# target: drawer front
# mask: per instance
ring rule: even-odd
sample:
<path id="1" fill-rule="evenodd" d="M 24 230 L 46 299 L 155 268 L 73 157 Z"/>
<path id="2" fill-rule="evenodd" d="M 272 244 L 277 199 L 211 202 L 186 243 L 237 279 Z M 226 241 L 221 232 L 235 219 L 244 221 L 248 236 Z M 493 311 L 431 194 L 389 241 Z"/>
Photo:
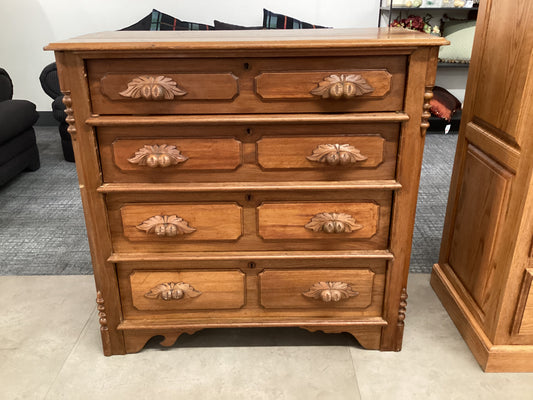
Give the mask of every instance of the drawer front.
<path id="1" fill-rule="evenodd" d="M 387 179 L 395 179 L 399 123 L 379 123 L 326 124 L 322 123 L 286 125 L 278 124 L 262 125 L 194 126 L 166 127 L 99 127 L 97 131 L 105 182 L 213 182 L 213 180 L 233 182 L 258 181 L 317 181 Z"/>
<path id="2" fill-rule="evenodd" d="M 126 290 L 131 289 L 131 296 L 133 307 L 140 311 L 198 310 L 223 309 L 240 309 L 245 303 L 245 275 L 240 271 L 235 270 L 231 271 L 133 271 L 129 277 L 130 288 L 122 288 Z"/>
<path id="3" fill-rule="evenodd" d="M 300 239 L 321 241 L 334 239 L 335 240 L 369 239 L 376 235 L 378 229 L 380 212 L 380 206 L 373 202 L 342 203 L 332 202 L 310 203 L 263 203 L 258 209 L 258 230 L 261 237 L 266 240 L 291 240 Z"/>
<path id="4" fill-rule="evenodd" d="M 365 191 L 338 190 L 330 192 L 299 191 L 295 192 L 277 191 L 228 192 L 139 194 L 107 194 L 107 204 L 114 251 L 118 253 L 167 253 L 187 251 L 265 251 L 387 250 L 392 196 L 392 192 L 379 190 Z"/>
<path id="5" fill-rule="evenodd" d="M 327 269 L 307 270 L 265 270 L 259 274 L 260 290 L 260 304 L 267 309 L 284 308 L 307 309 L 324 308 L 341 308 L 363 309 L 371 306 L 374 289 L 374 279 L 375 273 L 368 269 L 349 270 L 335 269 Z"/>
<path id="6" fill-rule="evenodd" d="M 262 258 L 249 257 L 221 258 L 215 253 L 207 253 L 201 259 L 142 261 L 132 261 L 117 264 L 117 274 L 125 319 L 190 321 L 211 320 L 216 317 L 218 323 L 234 322 L 237 317 L 241 321 L 267 321 L 280 320 L 301 322 L 305 317 L 315 320 L 336 318 L 342 320 L 366 319 L 375 321 L 382 316 L 387 261 L 380 259 L 329 258 L 325 257 L 293 258 L 289 252 L 286 257 Z M 332 287 L 322 288 L 320 282 L 332 282 Z M 205 310 L 213 310 L 206 318 Z"/>
<path id="7" fill-rule="evenodd" d="M 174 243 L 186 241 L 230 241 L 237 240 L 242 234 L 242 207 L 234 203 L 218 204 L 202 203 L 204 204 L 156 204 L 126 205 L 121 208 L 122 223 L 124 236 L 131 241 L 155 241 L 161 243 Z"/>
<path id="8" fill-rule="evenodd" d="M 267 59 L 261 58 L 201 59 L 127 59 L 87 60 L 90 90 L 93 112 L 100 114 L 176 114 L 255 113 L 336 112 L 371 111 L 395 111 L 402 110 L 407 56 L 399 55 L 377 57 L 368 56 L 350 57 L 304 57 Z"/>

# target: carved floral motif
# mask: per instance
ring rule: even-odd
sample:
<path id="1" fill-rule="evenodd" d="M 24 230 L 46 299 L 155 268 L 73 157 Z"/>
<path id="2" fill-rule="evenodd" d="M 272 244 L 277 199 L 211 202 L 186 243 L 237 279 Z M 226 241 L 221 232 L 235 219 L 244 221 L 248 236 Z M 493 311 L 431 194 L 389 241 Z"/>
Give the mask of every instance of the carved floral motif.
<path id="1" fill-rule="evenodd" d="M 188 93 L 176 85 L 178 84 L 169 77 L 161 76 L 150 76 L 144 75 L 136 78 L 129 82 L 127 89 L 119 93 L 121 96 L 135 99 L 140 98 L 147 100 L 173 100 L 175 96 L 183 96 Z"/>
<path id="2" fill-rule="evenodd" d="M 160 298 L 166 301 L 174 300 L 178 300 L 187 297 L 193 298 L 199 296 L 203 293 L 195 289 L 190 285 L 186 283 L 182 282 L 175 283 L 173 282 L 169 282 L 160 284 L 151 289 L 144 296 L 151 299 L 155 299 Z"/>
<path id="3" fill-rule="evenodd" d="M 369 158 L 361 154 L 360 150 L 348 144 L 322 144 L 314 149 L 312 155 L 305 157 L 310 161 L 325 163 L 332 165 L 345 165 L 365 160 Z"/>
<path id="4" fill-rule="evenodd" d="M 150 218 L 137 226 L 137 229 L 145 231 L 148 233 L 154 233 L 158 236 L 163 236 L 172 237 L 183 234 L 189 234 L 197 230 L 196 228 L 190 227 L 187 221 L 176 215 L 158 215 Z"/>
<path id="5" fill-rule="evenodd" d="M 360 75 L 333 75 L 326 77 L 319 83 L 317 88 L 313 89 L 310 93 L 313 95 L 319 96 L 325 99 L 329 98 L 338 99 L 343 98 L 347 99 L 373 92 L 374 88 Z"/>
<path id="6" fill-rule="evenodd" d="M 359 292 L 353 290 L 351 286 L 347 283 L 343 282 L 316 282 L 307 292 L 301 293 L 305 296 L 310 297 L 321 300 L 325 302 L 338 301 L 359 295 Z"/>
<path id="7" fill-rule="evenodd" d="M 309 229 L 315 232 L 319 232 L 322 231 L 328 233 L 347 233 L 362 229 L 364 225 L 357 224 L 355 218 L 348 214 L 342 213 L 325 213 L 320 213 L 312 217 L 311 221 L 305 225 L 305 228 Z"/>
<path id="8" fill-rule="evenodd" d="M 163 145 L 146 145 L 138 150 L 136 152 L 134 156 L 128 159 L 129 163 L 136 164 L 143 166 L 145 165 L 153 168 L 160 167 L 162 168 L 182 163 L 188 160 L 188 157 L 184 156 L 174 145 L 161 144 Z"/>

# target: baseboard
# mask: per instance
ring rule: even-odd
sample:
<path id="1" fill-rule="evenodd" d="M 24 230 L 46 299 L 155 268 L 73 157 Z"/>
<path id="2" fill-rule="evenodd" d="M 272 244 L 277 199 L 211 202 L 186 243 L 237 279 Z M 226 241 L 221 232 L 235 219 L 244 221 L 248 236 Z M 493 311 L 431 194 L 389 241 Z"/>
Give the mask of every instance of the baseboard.
<path id="1" fill-rule="evenodd" d="M 484 333 L 481 327 L 461 298 L 439 264 L 435 264 L 432 271 L 430 283 L 435 292 L 482 369 L 486 372 L 533 372 L 533 346 L 529 345 L 494 345 Z"/>
<path id="2" fill-rule="evenodd" d="M 38 121 L 33 125 L 36 126 L 58 126 L 59 124 L 57 120 L 53 117 L 53 112 L 51 111 L 38 111 L 39 117 Z"/>

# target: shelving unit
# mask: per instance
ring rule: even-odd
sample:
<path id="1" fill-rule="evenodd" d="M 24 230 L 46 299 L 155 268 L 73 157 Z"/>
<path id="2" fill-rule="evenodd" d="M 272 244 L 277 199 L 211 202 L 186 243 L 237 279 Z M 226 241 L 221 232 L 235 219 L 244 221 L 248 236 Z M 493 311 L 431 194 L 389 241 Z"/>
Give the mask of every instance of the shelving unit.
<path id="1" fill-rule="evenodd" d="M 478 7 L 413 7 L 397 6 L 392 4 L 392 0 L 380 0 L 380 5 L 378 21 L 378 26 L 389 26 L 396 17 L 405 18 L 411 15 L 418 15 L 423 17 L 429 14 L 432 18 L 430 24 L 433 26 L 438 25 L 443 31 L 442 20 L 446 17 L 454 19 L 477 20 Z M 457 92 L 457 83 L 466 81 L 466 76 L 468 72 L 469 63 L 459 63 L 439 62 L 438 67 L 440 72 L 437 73 L 437 85 L 445 87 L 449 90 Z M 436 117 L 431 117 L 429 121 L 430 125 L 429 131 L 440 132 L 444 131 L 447 122 Z M 457 131 L 459 126 L 461 115 L 460 110 L 452 117 L 451 126 L 451 131 Z M 461 100 L 460 92 L 454 94 Z M 443 83 L 439 83 L 439 77 L 442 79 Z"/>
<path id="2" fill-rule="evenodd" d="M 410 15 L 418 15 L 422 12 L 427 13 L 431 12 L 441 16 L 448 13 L 452 13 L 459 16 L 464 19 L 468 19 L 473 20 L 477 19 L 478 7 L 405 7 L 393 6 L 391 0 L 388 6 L 382 5 L 389 0 L 380 0 L 380 11 L 378 19 L 378 26 L 382 26 L 382 18 L 384 14 L 388 15 L 387 27 L 391 23 L 393 14 L 397 12 L 399 16 L 404 13 L 406 17 Z"/>

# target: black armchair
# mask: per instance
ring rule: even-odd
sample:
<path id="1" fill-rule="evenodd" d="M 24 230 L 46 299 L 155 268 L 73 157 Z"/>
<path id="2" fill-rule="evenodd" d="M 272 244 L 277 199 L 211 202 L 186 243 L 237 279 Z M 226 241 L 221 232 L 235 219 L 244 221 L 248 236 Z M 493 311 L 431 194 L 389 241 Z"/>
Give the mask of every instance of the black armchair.
<path id="1" fill-rule="evenodd" d="M 13 84 L 8 74 L 4 69 L 0 68 L 0 184 L 1 186 L 24 170 L 36 171 L 40 166 L 40 160 L 33 125 L 37 120 L 39 116 L 36 110 L 36 106 L 32 102 L 25 100 L 13 100 Z"/>
<path id="2" fill-rule="evenodd" d="M 68 129 L 68 125 L 65 120 L 66 118 L 65 107 L 62 101 L 63 95 L 61 92 L 57 72 L 56 63 L 51 63 L 44 68 L 39 78 L 42 87 L 46 94 L 47 94 L 53 99 L 52 106 L 53 117 L 59 122 L 59 131 L 61 139 L 62 149 L 65 160 L 72 162 L 74 162 L 74 157 L 71 139 L 70 135 L 67 130 Z"/>

